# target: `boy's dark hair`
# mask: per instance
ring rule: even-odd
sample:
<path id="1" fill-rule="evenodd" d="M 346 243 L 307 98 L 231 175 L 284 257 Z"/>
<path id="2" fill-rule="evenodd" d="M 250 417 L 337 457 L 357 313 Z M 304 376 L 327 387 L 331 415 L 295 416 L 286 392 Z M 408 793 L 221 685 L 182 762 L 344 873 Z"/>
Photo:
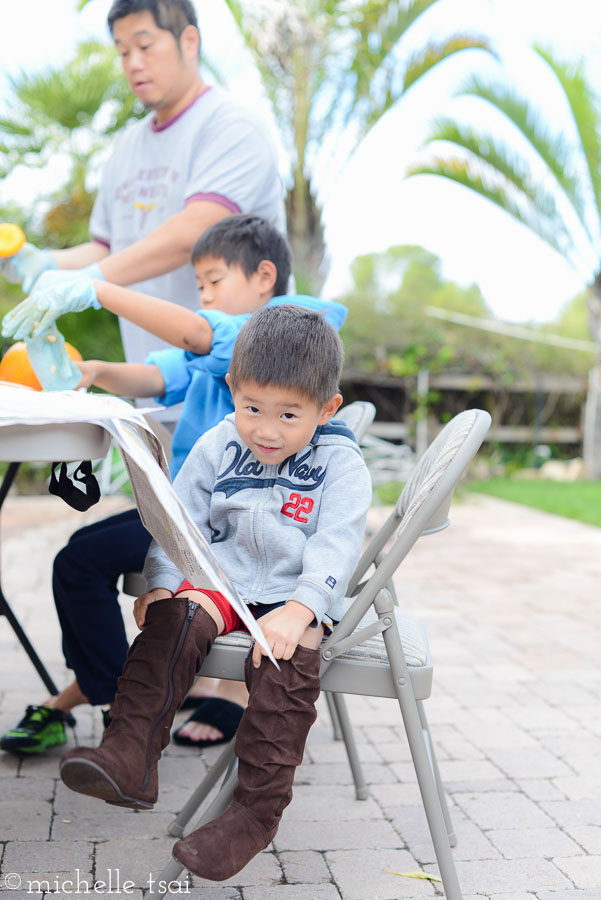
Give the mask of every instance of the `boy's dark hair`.
<path id="1" fill-rule="evenodd" d="M 107 21 L 111 34 L 113 34 L 115 21 L 123 18 L 131 14 L 147 11 L 152 13 L 156 26 L 161 29 L 170 31 L 174 36 L 178 44 L 183 31 L 188 25 L 192 25 L 198 30 L 197 16 L 191 0 L 114 0 L 107 17 Z"/>
<path id="2" fill-rule="evenodd" d="M 231 390 L 235 391 L 245 382 L 253 382 L 261 386 L 271 384 L 296 390 L 321 407 L 338 392 L 343 360 L 342 343 L 336 331 L 321 314 L 299 306 L 278 305 L 263 308 L 254 313 L 241 329 L 235 344 L 229 372 Z"/>
<path id="3" fill-rule="evenodd" d="M 256 272 L 261 261 L 270 260 L 278 271 L 274 288 L 274 297 L 286 294 L 292 263 L 290 247 L 285 237 L 264 218 L 253 214 L 239 214 L 223 218 L 209 228 L 199 237 L 192 250 L 192 262 L 195 263 L 208 256 L 224 260 L 228 266 L 239 265 L 248 279 Z"/>

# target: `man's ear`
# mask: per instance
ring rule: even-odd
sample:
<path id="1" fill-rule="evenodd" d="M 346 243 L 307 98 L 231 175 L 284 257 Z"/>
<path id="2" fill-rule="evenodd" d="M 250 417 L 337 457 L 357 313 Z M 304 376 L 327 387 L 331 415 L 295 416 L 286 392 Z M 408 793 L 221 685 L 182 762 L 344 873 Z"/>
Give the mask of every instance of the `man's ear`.
<path id="1" fill-rule="evenodd" d="M 233 397 L 233 393 L 231 385 L 231 381 L 229 371 L 227 374 L 226 372 L 225 379 L 227 384 L 230 389 L 230 391 L 232 394 Z"/>
<path id="2" fill-rule="evenodd" d="M 274 263 L 269 260 L 262 260 L 257 267 L 256 274 L 257 275 L 261 292 L 267 294 L 273 294 L 277 278 L 277 269 Z"/>
<path id="3" fill-rule="evenodd" d="M 330 398 L 323 407 L 318 422 L 319 425 L 324 425 L 336 414 L 342 402 L 343 398 L 341 394 L 337 393 Z"/>
<path id="4" fill-rule="evenodd" d="M 198 60 L 199 53 L 200 37 L 198 29 L 189 23 L 182 31 L 179 39 L 180 49 L 184 57 Z"/>

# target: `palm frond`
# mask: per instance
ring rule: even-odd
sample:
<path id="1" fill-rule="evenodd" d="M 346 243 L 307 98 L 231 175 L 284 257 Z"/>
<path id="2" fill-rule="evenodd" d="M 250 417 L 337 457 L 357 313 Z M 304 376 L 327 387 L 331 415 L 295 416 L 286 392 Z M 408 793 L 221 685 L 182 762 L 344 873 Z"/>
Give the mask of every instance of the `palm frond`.
<path id="1" fill-rule="evenodd" d="M 558 228 L 562 227 L 563 218 L 558 211 L 555 194 L 542 188 L 540 180 L 534 176 L 526 160 L 517 153 L 515 149 L 500 140 L 478 131 L 467 125 L 460 124 L 449 118 L 440 118 L 434 122 L 428 137 L 428 143 L 443 141 L 461 148 L 490 169 L 526 197 L 532 206 L 542 218 L 555 219 Z"/>
<path id="2" fill-rule="evenodd" d="M 466 34 L 456 34 L 441 42 L 432 42 L 415 52 L 409 59 L 405 68 L 403 87 L 404 93 L 424 75 L 444 60 L 459 52 L 470 49 L 478 49 L 485 50 L 494 57 L 498 56 L 496 51 L 488 39 L 483 36 L 473 36 Z"/>
<path id="3" fill-rule="evenodd" d="M 493 203 L 537 235 L 576 267 L 573 257 L 576 249 L 571 236 L 563 224 L 556 216 L 543 216 L 538 205 L 533 204 L 529 197 L 512 183 L 504 179 L 503 175 L 481 159 L 448 155 L 444 156 L 434 155 L 429 160 L 412 164 L 407 171 L 407 176 L 430 175 L 441 177 L 467 188 Z"/>
<path id="4" fill-rule="evenodd" d="M 551 52 L 540 48 L 535 49 L 553 71 L 561 85 L 568 101 L 581 144 L 595 198 L 598 215 L 601 217 L 601 117 L 598 100 L 584 77 L 582 64 L 566 64 L 555 59 Z"/>
<path id="5" fill-rule="evenodd" d="M 471 78 L 458 92 L 461 96 L 472 96 L 484 100 L 506 117 L 519 131 L 545 164 L 569 200 L 585 230 L 588 230 L 586 224 L 586 196 L 582 189 L 582 183 L 573 170 L 573 150 L 562 135 L 554 135 L 543 121 L 538 109 L 512 89 L 504 85 L 486 82 L 476 76 Z"/>

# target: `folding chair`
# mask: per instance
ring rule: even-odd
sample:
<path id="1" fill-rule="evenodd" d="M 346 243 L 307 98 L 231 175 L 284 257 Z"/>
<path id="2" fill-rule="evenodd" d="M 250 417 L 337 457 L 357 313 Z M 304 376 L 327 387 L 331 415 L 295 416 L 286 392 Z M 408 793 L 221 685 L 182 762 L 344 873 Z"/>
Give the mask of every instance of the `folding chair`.
<path id="1" fill-rule="evenodd" d="M 350 596 L 348 611 L 322 646 L 322 689 L 337 694 L 345 693 L 394 698 L 398 701 L 447 900 L 463 900 L 450 848 L 455 839 L 422 702 L 431 694 L 432 664 L 424 626 L 410 613 L 395 606 L 386 585 L 420 536 L 440 531 L 449 524 L 448 514 L 455 486 L 481 444 L 492 420 L 487 412 L 468 409 L 449 422 L 421 458 L 405 486 L 392 513 L 363 553 L 347 590 Z M 204 800 L 223 777 L 218 794 L 192 830 L 213 819 L 229 805 L 237 781 L 233 739 L 167 830 L 173 836 L 182 837 L 185 827 Z M 200 674 L 242 681 L 244 660 L 250 647 L 250 636 L 240 631 L 217 638 Z M 172 858 L 156 881 L 167 884 L 178 879 L 184 867 Z M 351 728 L 343 712 L 341 719 L 346 733 Z"/>

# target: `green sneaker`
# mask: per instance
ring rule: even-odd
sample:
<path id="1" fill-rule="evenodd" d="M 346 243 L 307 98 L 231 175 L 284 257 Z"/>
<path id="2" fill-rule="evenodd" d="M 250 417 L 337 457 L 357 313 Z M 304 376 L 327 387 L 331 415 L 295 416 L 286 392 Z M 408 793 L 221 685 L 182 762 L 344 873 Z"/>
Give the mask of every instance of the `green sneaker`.
<path id="1" fill-rule="evenodd" d="M 19 753 L 40 754 L 52 746 L 61 745 L 67 743 L 66 725 L 74 726 L 75 720 L 72 715 L 48 706 L 28 706 L 25 715 L 15 728 L 3 735 L 0 741 L 0 749 L 10 752 Z"/>

